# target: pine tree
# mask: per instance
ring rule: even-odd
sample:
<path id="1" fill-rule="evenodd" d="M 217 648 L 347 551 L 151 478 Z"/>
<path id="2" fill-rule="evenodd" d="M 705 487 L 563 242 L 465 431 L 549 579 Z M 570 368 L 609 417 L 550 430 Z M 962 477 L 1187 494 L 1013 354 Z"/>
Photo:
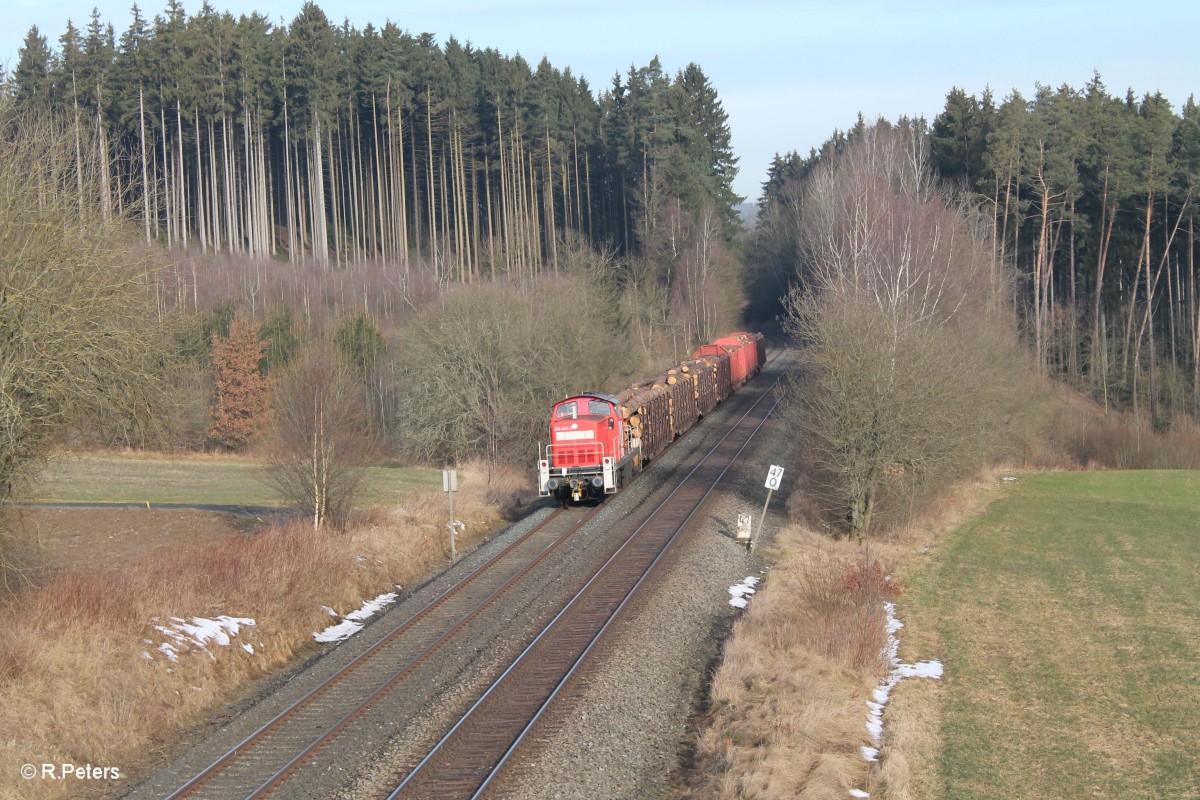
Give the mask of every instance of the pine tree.
<path id="1" fill-rule="evenodd" d="M 27 108 L 48 109 L 51 101 L 51 83 L 50 72 L 51 54 L 45 37 L 41 35 L 36 25 L 30 28 L 19 53 L 18 63 L 13 74 L 13 79 L 16 85 L 16 98 L 18 105 Z"/>

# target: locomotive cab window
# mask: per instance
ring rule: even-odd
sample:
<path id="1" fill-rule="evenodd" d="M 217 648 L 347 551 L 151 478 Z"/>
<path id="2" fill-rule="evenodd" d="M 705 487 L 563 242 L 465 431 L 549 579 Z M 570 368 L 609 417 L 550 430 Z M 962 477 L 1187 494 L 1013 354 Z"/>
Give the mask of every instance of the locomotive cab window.
<path id="1" fill-rule="evenodd" d="M 611 407 L 609 403 L 605 401 L 592 399 L 588 403 L 588 413 L 590 414 L 606 416 L 611 413 Z"/>
<path id="2" fill-rule="evenodd" d="M 574 401 L 569 403 L 565 403 L 559 406 L 556 416 L 560 418 L 572 418 L 577 416 L 577 412 L 578 404 Z"/>

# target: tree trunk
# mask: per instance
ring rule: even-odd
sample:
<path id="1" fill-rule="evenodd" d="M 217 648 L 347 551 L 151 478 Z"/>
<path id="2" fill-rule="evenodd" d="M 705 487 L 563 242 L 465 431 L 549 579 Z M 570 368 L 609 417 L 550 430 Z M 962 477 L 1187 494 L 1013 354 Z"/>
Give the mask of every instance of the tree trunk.
<path id="1" fill-rule="evenodd" d="M 1034 305 L 1035 327 L 1035 349 L 1039 370 L 1044 373 L 1047 371 L 1047 363 L 1045 337 L 1046 307 L 1047 303 L 1046 292 L 1047 277 L 1050 269 L 1048 247 L 1049 207 L 1050 195 L 1049 188 L 1044 176 L 1043 166 L 1039 162 L 1038 173 L 1038 180 L 1041 191 L 1041 209 L 1038 245 L 1034 263 Z M 1044 160 L 1044 145 L 1042 155 Z"/>
<path id="2" fill-rule="evenodd" d="M 144 91 L 139 85 L 139 120 L 142 182 L 143 217 L 145 240 L 148 246 L 151 241 L 150 218 L 150 186 L 147 171 L 147 156 L 145 124 Z"/>
<path id="3" fill-rule="evenodd" d="M 1103 186 L 1101 213 L 1101 244 L 1098 255 L 1096 283 L 1093 302 L 1093 342 L 1091 360 L 1093 375 L 1099 374 L 1099 382 L 1104 388 L 1104 397 L 1106 409 L 1108 401 L 1107 390 L 1107 348 L 1106 335 L 1101 329 L 1101 320 L 1103 287 L 1109 249 L 1116 218 L 1115 211 L 1109 210 L 1109 169 L 1106 165 Z M 1100 352 L 1099 363 L 1099 373 L 1096 372 L 1096 356 L 1097 348 Z"/>

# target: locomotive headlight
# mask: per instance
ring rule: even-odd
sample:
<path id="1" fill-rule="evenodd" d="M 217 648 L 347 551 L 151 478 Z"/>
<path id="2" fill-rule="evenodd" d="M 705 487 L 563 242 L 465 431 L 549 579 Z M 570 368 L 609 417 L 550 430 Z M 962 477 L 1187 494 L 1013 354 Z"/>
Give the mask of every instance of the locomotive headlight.
<path id="1" fill-rule="evenodd" d="M 556 491 L 559 486 L 559 482 L 556 478 L 552 478 L 547 480 L 545 486 L 547 491 L 552 492 Z"/>

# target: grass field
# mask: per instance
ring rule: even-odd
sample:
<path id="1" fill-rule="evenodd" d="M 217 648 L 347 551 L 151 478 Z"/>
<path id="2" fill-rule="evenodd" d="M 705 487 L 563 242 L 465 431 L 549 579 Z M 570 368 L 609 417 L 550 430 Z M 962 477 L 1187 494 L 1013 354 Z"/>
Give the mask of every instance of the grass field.
<path id="1" fill-rule="evenodd" d="M 914 620 L 935 628 L 947 670 L 942 692 L 939 782 L 947 798 L 1200 798 L 1200 482 L 1200 472 L 1143 471 L 1034 474 L 1020 477 L 986 512 L 951 535 L 934 566 L 916 577 L 900 605 L 910 607 Z"/>
<path id="2" fill-rule="evenodd" d="M 279 501 L 274 491 L 260 480 L 263 470 L 261 462 L 243 458 L 202 456 L 174 458 L 121 455 L 68 455 L 54 462 L 34 489 L 33 499 L 47 501 L 186 503 L 228 505 L 276 505 Z M 440 474 L 438 470 L 388 467 L 367 468 L 363 493 L 358 505 L 362 507 L 396 504 L 398 496 L 406 492 L 440 489 Z"/>

